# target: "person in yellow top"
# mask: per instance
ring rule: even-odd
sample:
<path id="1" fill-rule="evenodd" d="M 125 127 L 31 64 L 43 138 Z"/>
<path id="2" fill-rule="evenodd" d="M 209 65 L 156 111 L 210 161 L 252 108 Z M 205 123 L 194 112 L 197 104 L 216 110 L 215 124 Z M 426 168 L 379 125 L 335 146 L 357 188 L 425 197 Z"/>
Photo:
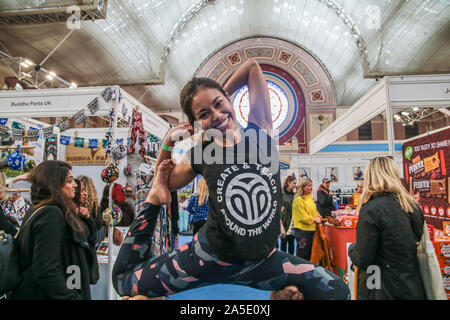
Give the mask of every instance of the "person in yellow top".
<path id="1" fill-rule="evenodd" d="M 356 209 L 358 205 L 358 201 L 361 194 L 362 194 L 364 185 L 364 181 L 358 181 L 357 186 L 358 189 L 357 190 L 352 196 L 350 199 L 350 206 L 354 209 Z"/>
<path id="2" fill-rule="evenodd" d="M 292 205 L 292 216 L 294 227 L 295 237 L 297 244 L 297 250 L 296 255 L 301 258 L 308 260 L 310 260 L 313 239 L 314 233 L 317 227 L 317 224 L 322 223 L 323 220 L 316 207 L 312 194 L 313 189 L 312 184 L 312 180 L 308 178 L 302 178 L 297 187 L 297 194 Z"/>

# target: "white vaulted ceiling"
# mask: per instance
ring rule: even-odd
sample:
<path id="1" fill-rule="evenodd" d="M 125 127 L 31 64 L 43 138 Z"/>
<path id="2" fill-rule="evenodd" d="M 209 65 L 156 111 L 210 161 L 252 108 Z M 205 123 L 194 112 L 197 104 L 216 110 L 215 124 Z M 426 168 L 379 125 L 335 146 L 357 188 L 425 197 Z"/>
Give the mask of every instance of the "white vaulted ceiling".
<path id="1" fill-rule="evenodd" d="M 450 72 L 450 1 L 446 0 L 391 0 L 337 0 L 333 1 L 317 0 L 140 0 L 108 0 L 105 20 L 83 21 L 80 30 L 76 30 L 44 64 L 45 68 L 53 71 L 68 81 L 74 81 L 82 85 L 94 85 L 119 83 L 156 112 L 179 111 L 178 97 L 181 87 L 211 55 L 230 43 L 246 38 L 257 36 L 279 38 L 298 45 L 315 56 L 329 73 L 335 89 L 337 105 L 350 106 L 374 85 L 374 79 L 363 77 L 393 73 Z M 39 64 L 69 32 L 65 23 L 47 23 L 31 25 L 0 25 L 1 51 L 7 50 L 13 56 L 22 56 Z M 53 0 L 1 0 L 0 10 L 22 9 L 28 6 L 39 8 L 58 5 L 89 4 L 90 0 L 57 1 Z M 357 35 L 352 34 L 351 26 L 356 27 L 366 51 L 368 68 L 364 70 L 364 60 L 356 41 Z M 162 80 L 164 84 L 148 86 L 138 84 L 153 82 L 157 83 Z M 379 29 L 374 18 L 378 10 L 380 14 Z M 334 3 L 334 9 L 326 3 Z M 126 87 L 127 83 L 134 86 Z"/>

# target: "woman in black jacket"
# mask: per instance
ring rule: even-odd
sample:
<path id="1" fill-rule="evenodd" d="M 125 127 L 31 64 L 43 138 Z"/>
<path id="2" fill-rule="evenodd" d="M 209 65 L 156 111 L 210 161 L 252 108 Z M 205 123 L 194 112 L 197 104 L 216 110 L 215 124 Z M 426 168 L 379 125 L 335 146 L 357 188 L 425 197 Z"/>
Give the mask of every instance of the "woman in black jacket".
<path id="1" fill-rule="evenodd" d="M 349 249 L 349 255 L 353 264 L 359 268 L 360 272 L 358 294 L 358 299 L 394 300 L 404 300 L 408 299 L 421 300 L 426 298 L 417 259 L 417 245 L 421 238 L 423 230 L 424 216 L 418 204 L 402 185 L 396 163 L 389 157 L 377 157 L 370 162 L 364 175 L 364 190 L 359 200 L 358 209 L 360 209 L 357 231 L 356 243 L 352 244 Z"/>
<path id="2" fill-rule="evenodd" d="M 70 165 L 62 161 L 43 161 L 30 174 L 32 208 L 25 214 L 24 221 L 28 221 L 35 210 L 42 208 L 25 227 L 20 233 L 18 239 L 20 254 L 20 270 L 23 276 L 22 280 L 19 286 L 14 292 L 11 298 L 31 300 L 38 299 L 91 299 L 90 284 L 95 284 L 99 276 L 95 272 L 96 255 L 94 250 L 87 240 L 88 225 L 76 212 L 76 207 L 73 200 L 76 186 L 73 177 Z"/>
<path id="3" fill-rule="evenodd" d="M 336 210 L 335 206 L 333 202 L 333 193 L 329 191 L 330 183 L 331 181 L 327 178 L 322 179 L 322 183 L 319 187 L 317 191 L 317 198 L 316 205 L 317 209 L 323 218 L 326 219 L 331 217 L 331 212 L 335 210 Z"/>

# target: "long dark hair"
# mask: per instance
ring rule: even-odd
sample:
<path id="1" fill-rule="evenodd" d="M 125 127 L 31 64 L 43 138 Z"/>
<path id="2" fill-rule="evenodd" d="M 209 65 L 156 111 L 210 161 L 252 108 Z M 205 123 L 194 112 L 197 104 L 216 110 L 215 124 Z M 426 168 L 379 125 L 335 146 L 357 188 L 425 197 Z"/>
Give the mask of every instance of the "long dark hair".
<path id="1" fill-rule="evenodd" d="M 185 85 L 182 89 L 180 93 L 180 102 L 182 110 L 186 115 L 190 124 L 193 125 L 195 120 L 195 116 L 192 111 L 192 101 L 195 94 L 201 89 L 209 88 L 219 90 L 227 99 L 227 95 L 219 83 L 214 80 L 209 78 L 200 77 L 198 78 L 194 78 L 187 83 Z"/>
<path id="2" fill-rule="evenodd" d="M 284 181 L 283 186 L 283 190 L 287 190 L 288 186 L 292 181 L 297 180 L 294 175 L 289 175 L 289 177 L 288 175 Z"/>
<path id="3" fill-rule="evenodd" d="M 39 199 L 38 203 L 34 205 L 34 209 L 53 203 L 57 203 L 63 211 L 66 221 L 71 228 L 78 232 L 83 232 L 82 223 L 80 219 L 75 212 L 76 208 L 73 199 L 68 198 L 62 193 L 62 189 L 66 183 L 69 172 L 72 168 L 71 165 L 63 161 L 55 160 L 48 160 L 41 163 L 31 171 L 29 176 L 32 184 L 32 193 Z"/>
<path id="4" fill-rule="evenodd" d="M 80 207 L 82 205 L 81 200 L 81 196 L 82 182 L 78 179 L 74 179 L 75 183 L 76 181 L 77 187 L 75 189 L 75 195 L 73 199 L 74 202 L 77 207 Z"/>

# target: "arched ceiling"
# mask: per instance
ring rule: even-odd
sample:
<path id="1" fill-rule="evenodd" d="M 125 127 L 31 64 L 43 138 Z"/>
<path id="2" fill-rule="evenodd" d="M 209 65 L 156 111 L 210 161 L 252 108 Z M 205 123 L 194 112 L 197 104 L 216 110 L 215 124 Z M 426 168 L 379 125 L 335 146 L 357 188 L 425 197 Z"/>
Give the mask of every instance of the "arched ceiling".
<path id="1" fill-rule="evenodd" d="M 262 36 L 282 39 L 298 45 L 314 55 L 329 72 L 336 91 L 337 106 L 349 106 L 365 93 L 375 83 L 374 79 L 365 77 L 390 73 L 411 73 L 450 72 L 450 2 L 446 0 L 397 0 L 224 0 L 107 0 L 106 19 L 83 21 L 80 30 L 75 30 L 45 63 L 44 67 L 70 82 L 74 81 L 82 85 L 120 82 L 130 93 L 157 112 L 179 111 L 178 95 L 182 86 L 211 55 L 231 43 L 249 37 Z M 13 25 L 0 25 L 1 52 L 7 50 L 11 55 L 25 57 L 36 63 L 41 62 L 70 31 L 64 22 L 56 23 Z M 0 11 L 15 8 L 76 5 L 89 4 L 90 0 L 3 0 L 0 4 Z M 137 84 L 161 81 L 165 84 L 148 86 Z M 357 38 L 366 47 L 361 50 L 357 44 Z M 379 11 L 379 30 L 375 19 Z M 134 86 L 126 87 L 127 82 Z"/>

